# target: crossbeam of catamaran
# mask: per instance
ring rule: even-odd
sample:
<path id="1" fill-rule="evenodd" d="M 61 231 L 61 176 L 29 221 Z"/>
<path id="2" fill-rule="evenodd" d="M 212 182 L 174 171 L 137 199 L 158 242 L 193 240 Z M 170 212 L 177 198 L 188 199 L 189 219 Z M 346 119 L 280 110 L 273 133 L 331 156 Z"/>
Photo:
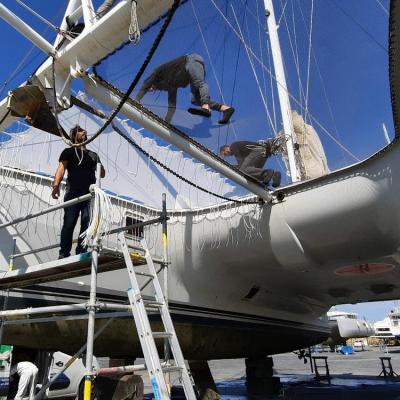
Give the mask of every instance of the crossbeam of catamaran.
<path id="1" fill-rule="evenodd" d="M 86 74 L 86 70 L 92 66 L 126 41 L 128 31 L 131 21 L 131 1 L 123 0 L 119 3 L 101 19 L 96 19 L 91 1 L 70 0 L 63 21 L 72 15 L 74 19 L 78 18 L 83 14 L 85 27 L 80 35 L 72 40 L 66 37 L 67 45 L 62 45 L 63 31 L 61 30 L 53 46 L 3 5 L 0 3 L 0 17 L 6 21 L 35 44 L 39 48 L 50 56 L 37 70 L 31 80 L 34 84 L 39 86 L 47 98 L 48 103 L 52 105 L 51 88 L 56 92 L 57 104 L 61 110 L 71 106 L 71 84 L 73 79 L 80 78 L 84 80 L 86 90 L 94 97 L 107 105 L 115 108 L 120 102 L 120 98 L 108 88 L 97 81 L 91 80 Z M 265 201 L 271 201 L 272 196 L 263 186 L 219 158 L 211 154 L 195 144 L 188 141 L 171 130 L 150 118 L 130 103 L 125 103 L 120 112 L 130 119 L 138 123 L 154 134 L 171 143 L 186 153 L 255 194 Z M 167 11 L 174 0 L 156 0 L 146 1 L 146 7 L 140 7 L 143 1 L 138 0 L 137 9 L 137 19 L 141 30 Z M 3 129 L 15 120 L 15 116 L 11 115 L 8 109 L 7 98 L 0 102 L 0 129 Z M 55 80 L 53 89 L 53 58 Z"/>

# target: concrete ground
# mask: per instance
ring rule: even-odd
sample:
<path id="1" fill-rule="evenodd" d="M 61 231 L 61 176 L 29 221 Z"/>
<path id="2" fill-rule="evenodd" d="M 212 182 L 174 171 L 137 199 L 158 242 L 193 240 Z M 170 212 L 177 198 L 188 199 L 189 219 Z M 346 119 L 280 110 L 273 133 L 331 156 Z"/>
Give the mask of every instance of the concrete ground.
<path id="1" fill-rule="evenodd" d="M 363 351 L 350 355 L 345 355 L 327 352 L 312 354 L 316 356 L 327 356 L 332 380 L 330 385 L 326 381 L 316 382 L 310 368 L 309 362 L 305 363 L 292 353 L 273 355 L 275 375 L 281 377 L 282 387 L 281 393 L 274 397 L 260 395 L 251 397 L 246 394 L 245 379 L 245 364 L 243 359 L 235 360 L 214 360 L 209 362 L 210 368 L 223 400 L 233 400 L 266 399 L 270 398 L 285 400 L 334 400 L 400 400 L 400 379 L 384 379 L 378 376 L 382 369 L 379 357 L 386 356 L 390 357 L 394 371 L 400 373 L 400 347 L 389 348 L 386 354 L 376 347 L 368 347 Z M 148 377 L 144 376 L 146 399 L 152 398 Z M 177 385 L 177 376 L 172 376 L 172 383 Z M 178 393 L 175 398 L 184 398 Z"/>

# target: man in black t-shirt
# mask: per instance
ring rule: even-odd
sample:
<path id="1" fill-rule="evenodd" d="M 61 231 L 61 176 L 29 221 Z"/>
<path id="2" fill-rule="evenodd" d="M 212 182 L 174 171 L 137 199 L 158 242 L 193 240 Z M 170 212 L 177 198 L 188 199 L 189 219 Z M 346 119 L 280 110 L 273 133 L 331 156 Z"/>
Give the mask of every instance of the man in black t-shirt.
<path id="1" fill-rule="evenodd" d="M 53 199 L 58 199 L 60 194 L 60 184 L 64 176 L 66 169 L 68 172 L 64 202 L 89 193 L 89 186 L 96 182 L 96 167 L 100 160 L 96 153 L 82 146 L 80 147 L 70 147 L 63 150 L 59 158 L 59 164 L 54 177 L 52 195 Z M 82 244 L 82 240 L 80 236 L 88 227 L 90 220 L 90 200 L 64 208 L 64 217 L 63 226 L 61 232 L 61 237 L 59 259 L 70 256 L 73 232 L 80 213 L 81 219 L 81 226 L 76 251 L 76 255 L 86 251 Z M 83 143 L 86 139 L 86 131 L 77 125 L 70 130 L 70 137 L 74 143 Z M 101 177 L 105 177 L 105 170 L 101 165 Z"/>
<path id="2" fill-rule="evenodd" d="M 221 146 L 220 150 L 220 154 L 224 156 L 234 156 L 238 163 L 239 170 L 251 176 L 266 185 L 272 180 L 272 185 L 274 188 L 280 186 L 281 180 L 281 174 L 279 171 L 275 171 L 271 169 L 264 169 L 264 164 L 269 157 L 274 154 L 273 148 L 274 144 L 274 139 L 267 140 L 261 144 L 257 142 L 243 141 L 238 141 L 228 145 Z"/>

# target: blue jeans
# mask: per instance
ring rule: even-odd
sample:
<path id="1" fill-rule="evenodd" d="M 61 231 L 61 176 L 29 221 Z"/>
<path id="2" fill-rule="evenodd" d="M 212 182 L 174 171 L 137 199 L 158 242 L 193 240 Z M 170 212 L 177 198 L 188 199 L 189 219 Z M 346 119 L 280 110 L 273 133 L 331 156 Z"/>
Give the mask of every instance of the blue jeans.
<path id="1" fill-rule="evenodd" d="M 63 226 L 61 231 L 60 252 L 60 257 L 66 257 L 70 256 L 72 246 L 73 232 L 80 214 L 81 218 L 80 236 L 88 228 L 90 220 L 90 200 L 87 201 L 73 205 L 64 209 L 64 215 Z M 69 190 L 65 195 L 64 202 L 86 194 L 86 191 Z M 86 247 L 82 247 L 82 239 L 78 237 L 78 244 L 76 248 L 76 255 L 87 251 Z"/>
<path id="2" fill-rule="evenodd" d="M 198 105 L 209 104 L 210 108 L 216 110 L 220 110 L 221 104 L 215 102 L 210 99 L 209 91 L 209 87 L 205 80 L 205 66 L 203 58 L 197 54 L 190 54 L 186 56 L 186 65 L 185 67 L 190 77 L 190 85 L 192 100 L 191 99 L 192 104 Z"/>

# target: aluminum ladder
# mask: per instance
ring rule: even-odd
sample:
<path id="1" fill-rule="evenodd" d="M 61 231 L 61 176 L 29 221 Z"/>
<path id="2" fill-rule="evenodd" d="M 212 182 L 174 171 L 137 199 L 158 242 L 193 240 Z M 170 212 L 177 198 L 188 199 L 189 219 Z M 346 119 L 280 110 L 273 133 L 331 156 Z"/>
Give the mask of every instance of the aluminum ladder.
<path id="1" fill-rule="evenodd" d="M 151 256 L 144 238 L 140 242 L 145 254 L 145 258 L 148 272 L 136 272 L 133 265 L 126 241 L 124 232 L 120 232 L 118 236 L 124 258 L 128 271 L 131 287 L 128 291 L 128 295 L 146 364 L 154 394 L 155 400 L 170 400 L 170 396 L 164 373 L 173 372 L 179 372 L 184 391 L 187 400 L 196 400 L 196 395 L 193 386 L 190 374 L 186 366 L 176 333 L 173 324 Z M 162 366 L 155 342 L 155 339 L 168 339 L 175 365 Z M 136 275 L 148 277 L 152 283 L 154 288 L 154 298 L 150 300 L 144 299 Z M 148 316 L 148 311 L 159 313 L 164 327 L 164 332 L 152 332 Z"/>

